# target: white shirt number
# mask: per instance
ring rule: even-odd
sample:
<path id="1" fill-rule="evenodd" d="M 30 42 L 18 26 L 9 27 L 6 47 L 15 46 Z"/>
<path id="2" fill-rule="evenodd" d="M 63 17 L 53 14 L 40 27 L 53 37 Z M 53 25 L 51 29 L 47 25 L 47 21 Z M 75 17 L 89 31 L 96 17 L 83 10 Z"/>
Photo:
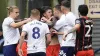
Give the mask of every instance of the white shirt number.
<path id="1" fill-rule="evenodd" d="M 90 34 L 89 34 L 91 30 L 91 27 L 92 29 L 93 25 L 85 25 L 86 28 L 88 28 L 87 33 L 86 31 L 85 37 L 90 37 L 92 35 Z"/>

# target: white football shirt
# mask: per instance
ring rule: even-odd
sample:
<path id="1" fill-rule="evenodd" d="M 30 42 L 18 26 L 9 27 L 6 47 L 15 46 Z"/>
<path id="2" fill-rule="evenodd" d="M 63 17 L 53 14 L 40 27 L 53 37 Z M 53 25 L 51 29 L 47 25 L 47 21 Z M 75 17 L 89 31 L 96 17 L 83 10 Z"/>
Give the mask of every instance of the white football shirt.
<path id="1" fill-rule="evenodd" d="M 19 29 L 18 28 L 14 28 L 9 25 L 12 23 L 14 23 L 14 19 L 10 17 L 8 17 L 4 19 L 2 26 L 4 39 L 4 46 L 13 44 L 17 44 L 20 37 Z"/>
<path id="2" fill-rule="evenodd" d="M 77 19 L 75 15 L 71 12 L 70 11 L 67 15 L 66 13 L 65 22 L 67 25 L 64 29 L 64 32 L 66 32 L 71 29 L 75 26 L 75 20 Z M 69 34 L 68 34 L 66 38 L 66 41 L 63 40 L 61 46 L 70 46 L 68 47 L 72 46 L 70 47 L 75 47 L 76 34 L 76 32 L 74 32 Z"/>
<path id="3" fill-rule="evenodd" d="M 59 32 L 64 32 L 64 28 L 66 25 L 65 20 L 65 16 L 64 13 L 56 23 L 55 22 L 54 29 L 55 29 Z M 62 36 L 64 35 L 58 35 L 58 39 L 61 46 L 62 40 Z"/>
<path id="4" fill-rule="evenodd" d="M 65 14 L 61 16 L 61 17 L 56 23 L 54 27 L 57 31 L 58 29 L 58 32 L 66 32 L 74 27 L 75 25 L 76 16 L 71 12 L 69 12 L 69 13 L 65 15 Z M 67 38 L 66 36 L 66 41 L 62 40 L 63 35 L 58 35 L 58 38 L 61 46 L 75 46 L 76 33 L 75 32 L 73 33 L 68 34 Z"/>
<path id="5" fill-rule="evenodd" d="M 42 52 L 46 52 L 46 36 L 45 38 L 46 34 L 50 33 L 49 29 L 47 24 L 44 23 L 37 20 L 34 20 L 28 23 L 23 26 L 22 31 L 25 31 L 27 34 L 28 40 L 27 41 L 27 45 L 28 49 L 27 47 L 27 53 L 31 53 Z"/>

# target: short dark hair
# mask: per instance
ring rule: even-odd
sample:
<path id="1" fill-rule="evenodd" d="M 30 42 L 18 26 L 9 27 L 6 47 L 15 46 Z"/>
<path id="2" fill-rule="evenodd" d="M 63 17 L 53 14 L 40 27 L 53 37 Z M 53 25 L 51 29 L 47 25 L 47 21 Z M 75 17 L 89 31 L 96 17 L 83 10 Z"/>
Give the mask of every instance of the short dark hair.
<path id="1" fill-rule="evenodd" d="M 65 0 L 61 2 L 61 5 L 65 7 L 70 8 L 71 5 L 69 1 L 67 0 Z"/>
<path id="2" fill-rule="evenodd" d="M 55 8 L 61 12 L 61 5 L 58 5 L 54 6 L 54 8 Z"/>
<path id="3" fill-rule="evenodd" d="M 41 15 L 44 16 L 43 14 L 47 12 L 48 10 L 52 10 L 53 9 L 49 6 L 45 6 L 41 7 Z"/>
<path id="4" fill-rule="evenodd" d="M 88 6 L 86 5 L 79 5 L 78 10 L 78 11 L 82 16 L 86 16 L 88 13 Z"/>
<path id="5" fill-rule="evenodd" d="M 51 11 L 52 9 L 52 8 L 48 6 L 44 6 L 40 9 L 42 9 L 42 13 L 46 13 L 45 12 L 50 9 Z"/>

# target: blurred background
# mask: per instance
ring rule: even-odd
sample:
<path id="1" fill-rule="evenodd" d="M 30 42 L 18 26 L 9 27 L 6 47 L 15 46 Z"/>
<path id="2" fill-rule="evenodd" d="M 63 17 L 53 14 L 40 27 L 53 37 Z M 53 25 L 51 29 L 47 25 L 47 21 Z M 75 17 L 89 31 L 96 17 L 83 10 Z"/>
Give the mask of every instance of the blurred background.
<path id="1" fill-rule="evenodd" d="M 14 5 L 18 6 L 20 10 L 20 14 L 19 18 L 23 19 L 24 18 L 29 16 L 30 12 L 33 8 L 41 8 L 43 6 L 48 6 L 53 7 L 53 6 L 58 4 L 62 1 L 64 0 L 1 0 L 0 3 L 0 14 L 1 12 L 0 19 L 0 26 L 2 23 L 3 19 L 7 16 L 7 12 L 6 7 Z M 69 0 L 69 1 L 70 1 L 71 0 Z"/>

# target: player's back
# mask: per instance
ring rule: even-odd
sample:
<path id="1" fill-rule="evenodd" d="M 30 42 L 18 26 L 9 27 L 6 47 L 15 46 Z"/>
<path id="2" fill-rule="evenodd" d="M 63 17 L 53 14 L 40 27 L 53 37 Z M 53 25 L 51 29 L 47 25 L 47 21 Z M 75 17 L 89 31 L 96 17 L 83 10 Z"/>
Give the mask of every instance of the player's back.
<path id="1" fill-rule="evenodd" d="M 93 23 L 91 19 L 87 18 L 79 18 L 81 19 L 77 19 L 79 20 L 81 25 L 79 29 L 80 30 L 77 30 L 76 44 L 77 51 L 78 50 L 86 50 L 92 48 L 92 31 Z M 76 22 L 78 22 L 77 20 Z"/>
<path id="2" fill-rule="evenodd" d="M 34 20 L 30 22 L 23 26 L 25 28 L 26 26 L 27 31 L 28 41 L 27 45 L 28 49 L 27 47 L 28 53 L 38 52 L 43 51 L 41 52 L 45 52 L 46 45 L 45 41 L 46 43 L 45 39 L 46 41 L 45 36 L 48 32 L 49 34 L 48 26 L 44 23 L 41 22 L 37 20 Z"/>

